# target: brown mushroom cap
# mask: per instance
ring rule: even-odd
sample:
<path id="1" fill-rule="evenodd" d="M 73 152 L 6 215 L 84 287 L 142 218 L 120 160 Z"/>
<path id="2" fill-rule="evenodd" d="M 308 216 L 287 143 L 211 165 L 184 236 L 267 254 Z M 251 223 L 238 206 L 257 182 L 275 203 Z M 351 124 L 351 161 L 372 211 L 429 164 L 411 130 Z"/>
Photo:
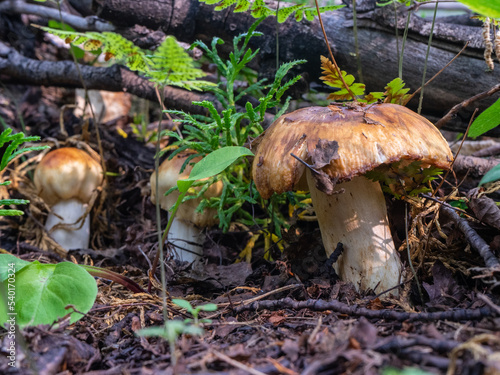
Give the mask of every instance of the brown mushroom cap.
<path id="1" fill-rule="evenodd" d="M 103 172 L 100 163 L 93 158 L 85 151 L 71 147 L 67 147 L 54 150 L 46 154 L 36 168 L 34 176 L 34 182 L 39 196 L 50 206 L 64 200 L 76 199 L 84 203 L 89 202 L 94 191 L 103 182 Z"/>
<path id="2" fill-rule="evenodd" d="M 179 191 L 174 191 L 166 196 L 163 194 L 176 185 L 178 180 L 188 178 L 193 166 L 190 164 L 197 162 L 203 158 L 197 156 L 191 160 L 182 173 L 179 173 L 188 156 L 192 155 L 192 152 L 184 152 L 176 155 L 170 160 L 166 159 L 160 166 L 158 170 L 159 176 L 159 191 L 163 193 L 160 199 L 160 205 L 163 209 L 168 210 L 173 207 L 177 200 L 179 195 Z M 190 222 L 195 225 L 202 227 L 206 227 L 214 225 L 218 223 L 218 219 L 216 217 L 217 209 L 206 209 L 201 213 L 195 211 L 200 202 L 200 199 L 190 199 L 181 205 L 176 214 L 176 218 L 182 220 Z M 204 194 L 205 198 L 220 196 L 222 192 L 223 184 L 220 180 L 208 187 Z M 155 173 L 153 173 L 150 179 L 151 189 L 151 199 L 154 204 L 156 195 Z"/>
<path id="3" fill-rule="evenodd" d="M 302 176 L 305 166 L 290 154 L 294 154 L 305 161 L 309 160 L 312 151 L 320 140 L 336 141 L 338 145 L 338 157 L 321 169 L 331 178 L 340 182 L 350 180 L 355 176 L 363 174 L 381 165 L 395 162 L 404 159 L 438 167 L 444 169 L 448 169 L 453 157 L 447 142 L 436 127 L 426 119 L 407 108 L 396 104 L 375 104 L 351 106 L 330 105 L 326 107 L 311 107 L 300 109 L 280 117 L 270 126 L 258 147 L 252 169 L 253 177 L 257 188 L 263 198 L 268 198 L 275 192 L 280 193 L 292 190 Z"/>

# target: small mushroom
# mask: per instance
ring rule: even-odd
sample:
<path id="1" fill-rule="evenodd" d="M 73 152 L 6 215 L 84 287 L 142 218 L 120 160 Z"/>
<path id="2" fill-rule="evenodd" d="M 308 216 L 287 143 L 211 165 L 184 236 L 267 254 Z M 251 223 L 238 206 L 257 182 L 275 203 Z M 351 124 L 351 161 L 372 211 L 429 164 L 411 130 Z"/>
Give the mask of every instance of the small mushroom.
<path id="1" fill-rule="evenodd" d="M 54 240 L 67 250 L 74 249 L 88 248 L 90 233 L 90 221 L 88 213 L 88 205 L 96 190 L 103 182 L 103 171 L 100 163 L 83 150 L 71 147 L 67 147 L 54 150 L 46 154 L 36 168 L 34 175 L 34 183 L 38 194 L 51 209 L 45 224 L 46 229 Z"/>
<path id="2" fill-rule="evenodd" d="M 196 210 L 202 198 L 196 198 L 190 199 L 181 204 L 174 218 L 168 234 L 168 240 L 178 250 L 174 252 L 174 258 L 182 261 L 193 262 L 202 256 L 202 246 L 205 240 L 204 228 L 205 229 L 218 223 L 217 214 L 217 210 L 212 208 L 206 208 L 201 212 L 197 212 Z M 158 191 L 161 192 L 160 203 L 161 208 L 169 210 L 174 206 L 179 196 L 179 191 L 176 190 L 167 195 L 164 194 L 171 188 L 176 186 L 179 179 L 187 179 L 192 169 L 192 164 L 202 159 L 201 157 L 195 157 L 187 164 L 182 172 L 180 172 L 187 158 L 193 155 L 193 152 L 187 151 L 176 155 L 170 160 L 166 159 L 160 166 L 158 170 Z M 207 198 L 221 196 L 223 183 L 220 180 L 213 184 L 204 192 L 203 196 Z M 151 202 L 156 203 L 156 173 L 153 173 L 150 178 L 151 190 Z"/>
<path id="3" fill-rule="evenodd" d="M 263 198 L 269 198 L 274 192 L 279 193 L 290 191 L 299 184 L 305 184 L 301 180 L 304 170 L 307 169 L 307 181 L 327 255 L 331 255 L 340 241 L 344 246 L 344 251 L 334 267 L 343 280 L 352 282 L 358 290 L 372 289 L 381 292 L 399 285 L 401 276 L 401 264 L 394 246 L 388 222 L 385 199 L 379 183 L 363 176 L 370 171 L 382 171 L 397 162 L 407 165 L 415 161 L 421 161 L 421 168 L 434 167 L 445 169 L 450 167 L 452 155 L 447 143 L 441 134 L 429 121 L 405 107 L 393 104 L 382 104 L 368 105 L 359 104 L 347 106 L 333 105 L 325 107 L 311 107 L 298 110 L 280 117 L 267 130 L 256 151 L 252 172 L 257 189 Z"/>

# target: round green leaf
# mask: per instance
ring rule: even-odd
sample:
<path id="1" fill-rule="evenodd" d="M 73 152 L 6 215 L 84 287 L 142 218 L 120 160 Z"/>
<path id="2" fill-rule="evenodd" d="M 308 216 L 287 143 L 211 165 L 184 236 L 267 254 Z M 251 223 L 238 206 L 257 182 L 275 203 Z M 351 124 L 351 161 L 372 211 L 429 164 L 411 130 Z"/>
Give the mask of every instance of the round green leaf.
<path id="1" fill-rule="evenodd" d="M 14 272 L 18 272 L 20 270 L 24 267 L 30 264 L 30 262 L 21 259 L 11 254 L 0 254 L 0 283 L 7 279 L 12 272 L 12 268 L 14 268 Z M 13 263 L 14 267 L 11 266 Z"/>
<path id="2" fill-rule="evenodd" d="M 488 17 L 495 18 L 500 18 L 500 0 L 490 0 L 486 1 L 470 0 L 457 0 L 462 3 L 475 12 Z"/>
<path id="3" fill-rule="evenodd" d="M 57 264 L 41 264 L 35 261 L 18 271 L 15 276 L 15 299 L 16 323 L 21 327 L 42 324 L 51 324 L 67 314 L 71 314 L 70 322 L 72 323 L 83 317 L 93 306 L 97 293 L 97 287 L 94 278 L 86 271 L 79 266 L 70 262 L 65 262 Z M 0 312 L 0 324 L 4 325 L 7 321 L 7 317 Z M 80 312 L 75 312 L 71 307 L 66 310 L 67 305 L 71 305 Z"/>

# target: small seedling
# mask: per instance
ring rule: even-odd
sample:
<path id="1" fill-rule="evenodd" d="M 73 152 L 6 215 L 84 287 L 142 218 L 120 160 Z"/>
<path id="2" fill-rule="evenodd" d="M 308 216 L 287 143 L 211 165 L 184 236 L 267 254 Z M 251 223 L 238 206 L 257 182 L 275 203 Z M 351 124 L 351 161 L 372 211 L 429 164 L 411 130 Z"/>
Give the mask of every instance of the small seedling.
<path id="1" fill-rule="evenodd" d="M 217 305 L 212 303 L 201 305 L 194 307 L 187 301 L 182 299 L 172 299 L 172 302 L 176 305 L 184 309 L 194 317 L 192 319 L 188 318 L 184 320 L 185 324 L 191 322 L 198 327 L 200 323 L 211 323 L 211 319 L 205 319 L 199 320 L 199 314 L 201 311 L 208 312 L 217 310 Z"/>

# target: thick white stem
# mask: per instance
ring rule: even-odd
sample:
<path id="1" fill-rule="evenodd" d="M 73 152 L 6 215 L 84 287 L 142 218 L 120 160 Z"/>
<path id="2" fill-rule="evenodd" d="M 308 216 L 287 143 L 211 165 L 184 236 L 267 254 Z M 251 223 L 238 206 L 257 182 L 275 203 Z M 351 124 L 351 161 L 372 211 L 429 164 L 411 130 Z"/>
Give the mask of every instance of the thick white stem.
<path id="1" fill-rule="evenodd" d="M 62 201 L 57 203 L 51 207 L 51 211 L 48 216 L 45 225 L 45 230 L 50 231 L 56 224 L 68 224 L 75 228 L 79 228 L 74 230 L 61 228 L 57 228 L 49 234 L 50 236 L 66 250 L 75 249 L 87 249 L 89 245 L 90 229 L 90 223 L 89 216 L 85 217 L 83 224 L 80 228 L 81 222 L 76 223 L 85 213 L 87 205 L 75 199 Z"/>
<path id="2" fill-rule="evenodd" d="M 358 290 L 374 289 L 377 293 L 387 290 L 399 284 L 401 271 L 401 264 L 394 245 L 388 223 L 385 199 L 378 182 L 373 182 L 363 177 L 355 177 L 351 181 L 342 183 L 336 185 L 336 190 L 345 189 L 344 193 L 335 194 L 330 196 L 316 189 L 313 177 L 308 169 L 307 174 L 308 183 L 314 208 L 317 216 L 325 249 L 328 256 L 333 253 L 339 241 L 344 245 L 344 252 L 334 266 L 336 271 L 342 280 L 352 282 Z M 390 293 L 397 294 L 397 288 Z"/>
<path id="3" fill-rule="evenodd" d="M 173 244 L 175 248 L 173 254 L 173 258 L 182 261 L 193 262 L 201 257 L 202 253 L 202 245 L 205 239 L 205 236 L 201 229 L 195 227 L 192 223 L 174 218 L 168 234 L 168 241 Z"/>

